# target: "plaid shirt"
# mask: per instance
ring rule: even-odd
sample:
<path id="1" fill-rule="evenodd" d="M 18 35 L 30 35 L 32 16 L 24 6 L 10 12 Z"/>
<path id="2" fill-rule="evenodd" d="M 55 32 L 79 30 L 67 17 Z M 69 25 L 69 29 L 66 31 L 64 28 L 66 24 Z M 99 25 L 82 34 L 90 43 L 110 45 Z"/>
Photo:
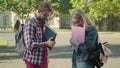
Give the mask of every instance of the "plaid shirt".
<path id="1" fill-rule="evenodd" d="M 42 43 L 42 32 L 39 26 L 37 25 L 39 24 L 37 19 L 35 18 L 37 17 L 33 17 L 33 18 L 30 19 L 32 20 L 28 20 L 25 24 L 24 29 L 24 37 L 26 48 L 27 48 L 25 52 L 24 53 L 23 59 L 33 64 L 41 65 L 40 64 L 42 63 L 43 59 L 43 54 L 44 50 L 43 52 L 44 48 L 42 48 L 38 47 L 38 45 L 41 41 Z M 35 21 L 37 22 L 32 22 Z"/>

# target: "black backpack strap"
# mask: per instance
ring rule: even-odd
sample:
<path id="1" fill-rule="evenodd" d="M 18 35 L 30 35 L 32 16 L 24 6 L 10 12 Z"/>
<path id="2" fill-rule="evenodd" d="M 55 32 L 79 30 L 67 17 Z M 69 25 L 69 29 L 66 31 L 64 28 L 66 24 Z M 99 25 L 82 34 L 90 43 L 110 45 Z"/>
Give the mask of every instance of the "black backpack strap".
<path id="1" fill-rule="evenodd" d="M 105 56 L 104 49 L 103 51 L 102 43 L 99 43 L 100 49 L 102 54 Z"/>
<path id="2" fill-rule="evenodd" d="M 104 51 L 102 45 L 102 44 L 99 40 L 99 36 L 97 35 L 98 44 L 101 52 L 103 55 L 104 57 L 105 55 Z"/>

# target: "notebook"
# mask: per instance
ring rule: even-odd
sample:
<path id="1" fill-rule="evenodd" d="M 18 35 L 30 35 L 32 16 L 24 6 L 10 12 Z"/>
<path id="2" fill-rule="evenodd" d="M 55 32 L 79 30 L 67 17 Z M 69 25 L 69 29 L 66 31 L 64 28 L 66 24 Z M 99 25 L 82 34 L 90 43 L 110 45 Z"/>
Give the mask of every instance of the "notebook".
<path id="1" fill-rule="evenodd" d="M 57 33 L 56 34 L 55 30 L 52 29 L 49 25 L 45 25 L 45 31 L 42 39 L 43 41 L 43 42 L 48 40 L 49 38 L 53 37 L 52 41 L 55 41 Z M 51 51 L 52 48 L 48 46 L 48 47 Z"/>
<path id="2" fill-rule="evenodd" d="M 55 41 L 57 33 L 56 34 L 55 30 L 52 29 L 49 25 L 45 25 L 45 31 L 43 37 L 43 42 L 48 40 L 49 38 L 53 37 L 52 41 Z"/>
<path id="3" fill-rule="evenodd" d="M 85 39 L 85 28 L 76 26 L 72 26 L 72 40 L 78 43 L 84 43 Z M 73 44 L 72 48 L 75 49 L 75 46 Z"/>

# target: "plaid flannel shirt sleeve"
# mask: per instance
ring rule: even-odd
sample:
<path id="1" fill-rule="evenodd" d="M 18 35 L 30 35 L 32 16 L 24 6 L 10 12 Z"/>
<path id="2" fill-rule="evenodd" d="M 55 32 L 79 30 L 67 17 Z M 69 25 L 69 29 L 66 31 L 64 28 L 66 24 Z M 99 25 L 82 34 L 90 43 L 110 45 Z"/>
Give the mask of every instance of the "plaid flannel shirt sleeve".
<path id="1" fill-rule="evenodd" d="M 32 21 L 27 21 L 24 28 L 24 37 L 26 48 L 30 49 L 31 50 L 32 50 L 38 46 L 39 42 L 35 42 L 35 36 L 34 31 L 35 27 L 34 29 L 34 23 L 30 22 Z"/>

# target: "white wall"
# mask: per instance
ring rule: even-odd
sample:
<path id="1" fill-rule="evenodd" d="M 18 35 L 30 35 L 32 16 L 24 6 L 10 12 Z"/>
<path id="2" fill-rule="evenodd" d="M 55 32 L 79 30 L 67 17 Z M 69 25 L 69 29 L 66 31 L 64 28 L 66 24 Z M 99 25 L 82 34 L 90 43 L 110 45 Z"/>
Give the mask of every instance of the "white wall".
<path id="1" fill-rule="evenodd" d="M 4 12 L 0 11 L 0 26 L 3 27 L 10 27 L 12 22 L 11 19 L 11 13 L 7 11 Z"/>
<path id="2" fill-rule="evenodd" d="M 9 26 L 10 27 L 14 27 L 14 25 L 17 19 L 18 21 L 18 19 L 22 22 L 17 16 L 16 13 L 12 12 L 4 11 L 6 12 L 0 12 L 0 26 L 4 27 Z M 59 17 L 54 17 L 50 22 L 49 20 L 49 25 L 53 28 L 59 28 L 59 19 L 60 21 Z M 30 17 L 30 18 L 34 16 L 35 15 L 34 12 L 29 15 Z"/>

